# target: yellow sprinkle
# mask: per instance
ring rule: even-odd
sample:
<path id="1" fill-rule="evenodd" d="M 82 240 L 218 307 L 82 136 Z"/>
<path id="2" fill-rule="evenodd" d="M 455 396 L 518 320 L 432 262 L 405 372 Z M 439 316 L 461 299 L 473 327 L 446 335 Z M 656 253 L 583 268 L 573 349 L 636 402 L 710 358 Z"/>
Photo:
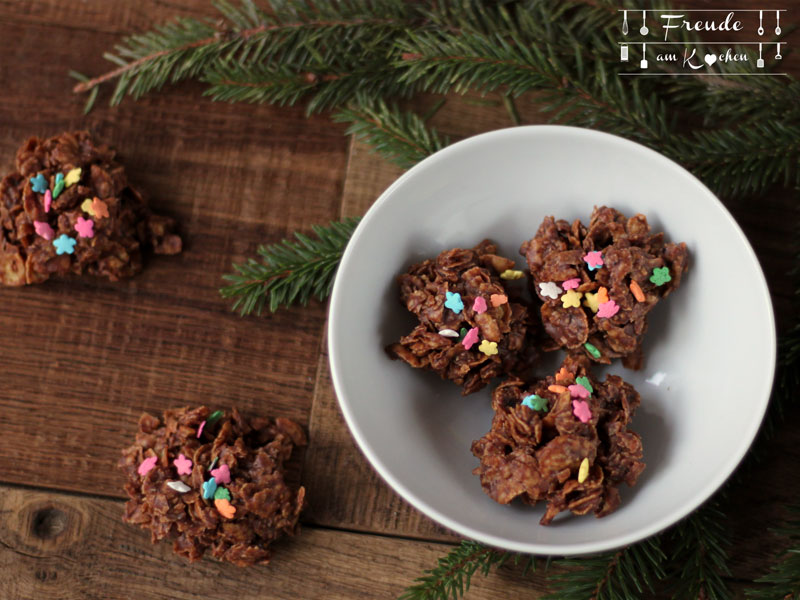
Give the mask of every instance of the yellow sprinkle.
<path id="1" fill-rule="evenodd" d="M 92 216 L 94 216 L 94 212 L 92 208 L 92 200 L 87 198 L 88 199 L 85 199 L 81 205 L 81 209 Z"/>
<path id="2" fill-rule="evenodd" d="M 574 290 L 569 290 L 563 295 L 561 297 L 563 308 L 576 307 L 576 308 L 580 306 L 580 300 L 583 294 Z"/>
<path id="3" fill-rule="evenodd" d="M 599 303 L 598 294 L 596 293 L 587 292 L 584 296 L 584 305 L 592 310 L 593 313 L 597 313 L 599 308 Z"/>
<path id="4" fill-rule="evenodd" d="M 578 483 L 583 483 L 587 479 L 589 472 L 589 463 L 588 458 L 584 458 L 580 465 L 577 479 Z"/>
<path id="5" fill-rule="evenodd" d="M 497 342 L 491 342 L 487 340 L 483 340 L 480 345 L 478 349 L 486 355 L 490 356 L 498 354 L 497 346 Z"/>
<path id="6" fill-rule="evenodd" d="M 519 270 L 514 270 L 508 269 L 503 272 L 499 275 L 503 279 L 510 280 L 514 280 L 521 279 L 524 275 L 523 271 Z"/>
<path id="7" fill-rule="evenodd" d="M 65 177 L 64 182 L 67 188 L 79 182 L 81 176 L 82 170 L 81 168 L 75 168 L 70 170 Z"/>

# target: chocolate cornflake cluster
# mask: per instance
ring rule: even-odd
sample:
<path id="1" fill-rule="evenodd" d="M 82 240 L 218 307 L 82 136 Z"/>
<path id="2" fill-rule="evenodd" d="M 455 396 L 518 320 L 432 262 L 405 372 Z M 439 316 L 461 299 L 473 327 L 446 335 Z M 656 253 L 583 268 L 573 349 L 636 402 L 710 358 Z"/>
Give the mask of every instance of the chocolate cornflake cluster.
<path id="1" fill-rule="evenodd" d="M 106 277 L 113 281 L 132 276 L 142 270 L 142 250 L 149 247 L 157 254 L 176 254 L 182 250 L 181 238 L 174 233 L 175 223 L 171 218 L 153 214 L 142 193 L 128 182 L 123 166 L 117 161 L 115 151 L 94 141 L 86 131 L 64 133 L 46 140 L 32 137 L 16 153 L 16 170 L 0 180 L 0 284 L 14 286 L 44 282 L 47 278 L 87 274 Z"/>
<path id="2" fill-rule="evenodd" d="M 547 526 L 558 513 L 568 510 L 579 516 L 592 512 L 599 518 L 615 510 L 620 504 L 618 486 L 624 482 L 632 487 L 645 466 L 642 460 L 642 446 L 639 435 L 626 428 L 641 400 L 639 394 L 618 376 L 610 375 L 601 383 L 594 379 L 589 370 L 590 360 L 582 355 L 569 355 L 557 374 L 527 385 L 520 379 L 512 378 L 501 384 L 493 393 L 492 404 L 495 412 L 490 431 L 472 444 L 472 452 L 481 462 L 474 472 L 479 477 L 484 491 L 498 503 L 507 504 L 517 498 L 528 504 L 545 501 L 548 508 L 539 523 Z"/>
<path id="3" fill-rule="evenodd" d="M 541 316 L 544 328 L 557 347 L 583 352 L 594 360 L 603 363 L 610 363 L 612 358 L 622 357 L 625 367 L 637 369 L 642 366 L 641 343 L 647 327 L 647 313 L 663 298 L 680 285 L 681 279 L 688 266 L 688 252 L 685 243 L 665 243 L 663 233 L 651 233 L 646 217 L 638 213 L 629 219 L 615 209 L 595 206 L 587 229 L 578 219 L 570 223 L 550 217 L 545 218 L 534 237 L 522 245 L 520 252 L 526 257 L 533 280 L 535 292 L 542 301 Z"/>
<path id="4" fill-rule="evenodd" d="M 430 370 L 462 387 L 464 396 L 483 388 L 492 378 L 508 373 L 523 373 L 530 367 L 537 355 L 529 339 L 534 329 L 527 306 L 511 299 L 500 276 L 515 278 L 523 274 L 514 270 L 514 261 L 497 255 L 497 247 L 487 239 L 471 249 L 454 248 L 441 253 L 434 259 L 415 264 L 398 277 L 401 301 L 420 321 L 412 332 L 386 348 L 391 357 L 402 359 L 413 367 Z"/>
<path id="5" fill-rule="evenodd" d="M 284 480 L 284 466 L 294 447 L 306 445 L 306 437 L 300 426 L 287 419 L 244 419 L 236 409 L 224 414 L 220 411 L 209 414 L 209 408 L 203 407 L 166 410 L 162 419 L 146 414 L 141 416 L 135 444 L 124 450 L 119 464 L 127 478 L 125 489 L 131 499 L 127 502 L 124 521 L 151 530 L 153 543 L 164 538 L 174 539 L 174 552 L 193 561 L 199 559 L 208 548 L 214 557 L 242 566 L 269 562 L 271 556 L 270 543 L 280 537 L 297 533 L 299 515 L 304 505 L 305 488 L 291 489 Z"/>

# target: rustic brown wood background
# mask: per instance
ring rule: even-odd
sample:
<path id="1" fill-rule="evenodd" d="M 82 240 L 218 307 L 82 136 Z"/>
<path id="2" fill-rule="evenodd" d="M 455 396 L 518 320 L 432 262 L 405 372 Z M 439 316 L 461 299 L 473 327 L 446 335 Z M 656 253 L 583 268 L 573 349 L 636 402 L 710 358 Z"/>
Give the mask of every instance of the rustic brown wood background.
<path id="1" fill-rule="evenodd" d="M 120 150 L 132 181 L 149 191 L 157 206 L 180 220 L 187 245 L 183 255 L 153 259 L 144 274 L 121 284 L 91 281 L 0 290 L 0 599 L 9 600 L 160 598 L 393 598 L 458 539 L 404 503 L 378 477 L 356 449 L 340 415 L 331 387 L 324 336 L 326 305 L 316 303 L 263 318 L 239 318 L 216 292 L 231 264 L 253 254 L 257 246 L 342 216 L 360 214 L 400 172 L 344 136 L 344 129 L 324 116 L 305 118 L 303 109 L 213 103 L 201 97 L 202 86 L 190 82 L 109 109 L 107 88 L 90 116 L 82 116 L 83 99 L 70 94 L 69 68 L 96 75 L 109 67 L 100 55 L 124 35 L 180 15 L 216 14 L 206 0 L 0 0 L 0 166 L 10 169 L 16 148 L 30 135 L 49 136 L 68 129 L 87 128 Z M 174 556 L 167 544 L 152 546 L 146 533 L 123 524 L 121 478 L 114 466 L 120 451 L 132 438 L 139 413 L 198 403 L 296 419 L 309 428 L 311 444 L 296 462 L 298 476 L 310 491 L 302 536 L 284 544 L 271 565 L 244 570 L 207 559 L 192 565 Z M 729 519 L 734 542 L 731 583 L 740 595 L 744 582 L 764 572 L 778 543 L 766 528 L 785 514 L 785 504 L 797 497 L 798 433 L 789 423 L 782 430 L 747 484 L 733 489 Z M 726 202 L 754 244 L 770 282 L 781 328 L 792 316 L 790 269 L 794 264 L 798 213 L 795 195 L 777 192 L 758 202 Z M 454 97 L 435 118 L 434 124 L 455 138 L 510 125 L 509 117 L 496 97 L 483 102 Z M 539 598 L 544 588 L 542 580 L 505 567 L 488 578 L 476 577 L 468 599 Z M 686 7 L 765 8 L 752 1 L 695 0 Z M 542 122 L 534 106 L 520 106 L 524 122 Z M 795 8 L 793 0 L 779 0 L 768 8 Z M 797 75 L 800 63 L 794 56 L 785 65 Z M 798 13 L 789 12 L 784 27 L 798 22 Z"/>

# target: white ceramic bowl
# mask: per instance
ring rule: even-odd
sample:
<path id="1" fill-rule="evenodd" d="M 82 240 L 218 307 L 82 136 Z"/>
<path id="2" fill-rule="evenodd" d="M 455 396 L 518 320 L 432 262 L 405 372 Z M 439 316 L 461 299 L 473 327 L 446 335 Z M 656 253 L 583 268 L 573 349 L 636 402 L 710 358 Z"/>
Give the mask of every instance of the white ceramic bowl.
<path id="1" fill-rule="evenodd" d="M 513 551 L 559 555 L 589 553 L 634 543 L 672 524 L 705 501 L 733 471 L 754 439 L 767 405 L 775 363 L 775 328 L 769 293 L 754 252 L 730 214 L 708 189 L 676 163 L 638 144 L 608 134 L 563 126 L 529 126 L 496 131 L 463 140 L 433 155 L 404 174 L 380 196 L 359 225 L 341 261 L 332 296 L 329 321 L 329 349 L 333 380 L 342 411 L 358 445 L 381 476 L 407 501 L 434 520 L 464 536 Z M 559 518 L 548 527 L 538 525 L 543 506 L 499 505 L 486 496 L 472 470 L 477 464 L 469 445 L 490 428 L 490 388 L 463 398 L 457 385 L 387 357 L 383 348 L 412 329 L 413 320 L 399 301 L 395 278 L 410 264 L 453 247 L 470 247 L 487 237 L 497 242 L 503 255 L 517 259 L 518 268 L 526 268 L 518 246 L 533 235 L 545 215 L 587 221 L 594 205 L 609 205 L 628 215 L 643 212 L 654 230 L 664 230 L 671 241 L 686 241 L 691 253 L 691 268 L 680 288 L 652 311 L 644 344 L 645 366 L 639 373 L 615 364 L 604 370 L 622 375 L 643 397 L 631 427 L 642 436 L 646 468 L 635 488 L 621 487 L 623 502 L 616 512 L 599 520 L 591 516 Z M 540 370 L 551 374 L 563 356 L 560 352 Z M 666 375 L 659 386 L 645 381 L 658 371 Z"/>

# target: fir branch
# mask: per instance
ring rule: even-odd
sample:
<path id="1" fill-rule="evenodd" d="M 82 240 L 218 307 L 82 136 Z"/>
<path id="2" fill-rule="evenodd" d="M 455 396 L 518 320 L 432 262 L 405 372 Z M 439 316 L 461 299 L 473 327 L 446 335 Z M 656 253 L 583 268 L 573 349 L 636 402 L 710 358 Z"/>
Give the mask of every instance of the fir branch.
<path id="1" fill-rule="evenodd" d="M 671 559 L 667 574 L 672 584 L 673 600 L 694 600 L 701 598 L 708 600 L 727 600 L 731 598 L 731 593 L 722 577 L 730 575 L 727 548 L 731 546 L 725 526 L 725 516 L 721 511 L 717 500 L 713 499 L 704 506 L 694 512 L 667 533 L 672 538 Z"/>
<path id="2" fill-rule="evenodd" d="M 554 592 L 544 598 L 546 600 L 627 600 L 631 598 L 641 598 L 646 590 L 654 591 L 654 582 L 664 578 L 665 574 L 661 565 L 665 558 L 658 537 L 653 537 L 623 549 L 604 553 L 593 556 L 558 560 L 553 563 L 557 566 L 566 568 L 566 572 L 550 575 L 547 580 Z"/>
<path id="3" fill-rule="evenodd" d="M 498 568 L 508 560 L 510 553 L 494 549 L 483 545 L 477 542 L 465 540 L 459 546 L 455 547 L 446 555 L 438 559 L 437 567 L 425 571 L 424 575 L 416 579 L 416 583 L 405 590 L 398 600 L 456 600 L 462 597 L 470 587 L 472 575 L 479 570 L 486 577 L 493 568 Z"/>
<path id="4" fill-rule="evenodd" d="M 746 590 L 747 598 L 754 600 L 800 600 L 800 506 L 791 506 L 790 512 L 794 517 L 785 523 L 784 527 L 774 530 L 775 533 L 788 538 L 791 546 L 776 556 L 777 564 L 772 566 L 769 573 L 755 580 L 759 587 Z"/>
<path id="5" fill-rule="evenodd" d="M 299 233 L 294 234 L 297 241 L 286 239 L 269 246 L 262 246 L 257 250 L 262 262 L 251 258 L 241 264 L 234 264 L 235 273 L 222 276 L 232 283 L 219 291 L 223 298 L 236 298 L 231 310 L 239 309 L 242 316 L 254 312 L 260 316 L 265 306 L 273 313 L 281 306 L 287 307 L 296 302 L 305 305 L 312 296 L 322 300 L 329 297 L 337 267 L 346 246 L 359 221 L 356 217 L 337 222 L 332 222 L 327 226 L 312 226 L 316 239 Z"/>
<path id="6" fill-rule="evenodd" d="M 403 112 L 394 104 L 390 106 L 381 100 L 371 102 L 362 98 L 355 106 L 343 109 L 333 115 L 333 121 L 351 124 L 346 132 L 370 145 L 387 160 L 403 168 L 409 168 L 429 155 L 448 145 L 450 140 L 446 137 L 442 138 L 435 129 L 427 127 L 424 119 L 412 112 Z"/>

